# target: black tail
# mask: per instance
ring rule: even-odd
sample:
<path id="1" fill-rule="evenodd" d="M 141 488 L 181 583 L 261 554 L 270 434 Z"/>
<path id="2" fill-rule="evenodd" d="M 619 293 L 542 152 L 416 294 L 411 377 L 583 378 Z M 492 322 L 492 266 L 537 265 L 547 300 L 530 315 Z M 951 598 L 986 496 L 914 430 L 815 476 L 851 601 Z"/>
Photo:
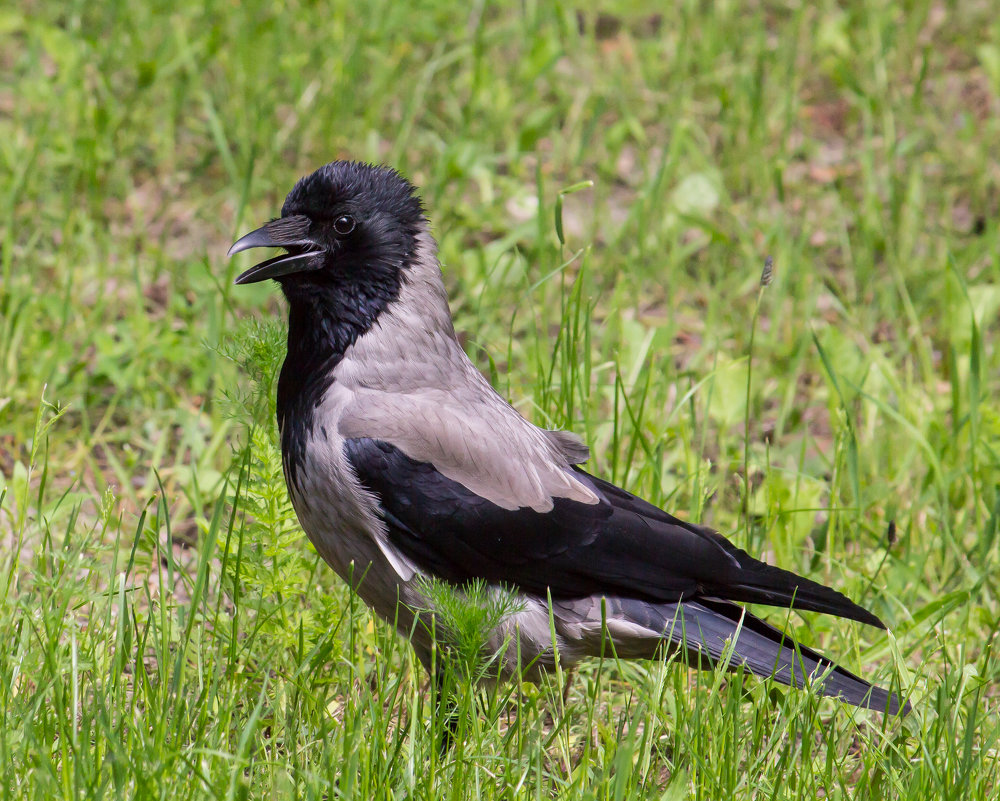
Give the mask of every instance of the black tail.
<path id="1" fill-rule="evenodd" d="M 657 606 L 664 615 L 676 615 L 666 621 L 663 632 L 676 645 L 685 647 L 694 654 L 707 657 L 714 663 L 722 656 L 729 642 L 734 642 L 730 667 L 744 666 L 756 675 L 772 678 L 787 685 L 803 688 L 807 676 L 812 680 L 812 686 L 824 695 L 837 697 L 851 704 L 895 715 L 909 713 L 911 706 L 898 695 L 876 686 L 846 670 L 818 652 L 800 645 L 787 635 L 754 616 L 738 605 L 723 601 L 703 600 Z"/>

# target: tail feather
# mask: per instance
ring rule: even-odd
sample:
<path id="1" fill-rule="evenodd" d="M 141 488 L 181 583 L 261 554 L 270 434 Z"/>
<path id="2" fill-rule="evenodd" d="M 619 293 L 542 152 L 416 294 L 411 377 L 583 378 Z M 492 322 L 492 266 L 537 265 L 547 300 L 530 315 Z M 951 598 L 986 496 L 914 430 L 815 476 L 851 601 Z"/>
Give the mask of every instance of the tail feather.
<path id="1" fill-rule="evenodd" d="M 734 641 L 730 667 L 744 666 L 756 675 L 773 678 L 786 685 L 804 687 L 808 676 L 814 688 L 824 695 L 839 698 L 853 705 L 887 713 L 891 715 L 908 714 L 911 706 L 896 693 L 892 693 L 857 676 L 816 651 L 795 642 L 791 637 L 751 614 L 738 605 L 722 601 L 703 599 L 679 604 L 656 605 L 657 611 L 663 614 L 661 631 L 671 642 L 715 663 L 722 657 L 729 643 Z M 649 615 L 651 605 L 644 604 L 644 617 Z"/>

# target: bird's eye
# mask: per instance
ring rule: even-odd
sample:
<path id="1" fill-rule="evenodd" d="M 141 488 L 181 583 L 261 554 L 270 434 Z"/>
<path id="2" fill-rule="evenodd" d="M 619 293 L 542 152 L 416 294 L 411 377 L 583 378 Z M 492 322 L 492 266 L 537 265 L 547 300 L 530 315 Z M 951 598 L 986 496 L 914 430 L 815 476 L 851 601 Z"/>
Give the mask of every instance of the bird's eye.
<path id="1" fill-rule="evenodd" d="M 343 215 L 336 219 L 333 224 L 334 230 L 338 235 L 345 236 L 351 233 L 355 228 L 356 224 L 354 218 L 347 215 Z"/>

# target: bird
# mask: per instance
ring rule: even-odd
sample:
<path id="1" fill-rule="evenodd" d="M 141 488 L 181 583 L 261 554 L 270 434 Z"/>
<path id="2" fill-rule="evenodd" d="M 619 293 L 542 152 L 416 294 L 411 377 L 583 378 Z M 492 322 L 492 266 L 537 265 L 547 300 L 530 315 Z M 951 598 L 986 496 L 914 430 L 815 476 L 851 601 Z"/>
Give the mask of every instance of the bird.
<path id="1" fill-rule="evenodd" d="M 284 201 L 280 216 L 236 240 L 227 256 L 254 248 L 281 248 L 285 252 L 254 265 L 234 279 L 239 286 L 274 279 L 288 302 L 287 352 L 277 382 L 276 410 L 284 476 L 295 514 L 319 554 L 376 614 L 408 636 L 419 660 L 431 671 L 436 637 L 429 626 L 413 625 L 428 606 L 427 580 L 434 579 L 459 590 L 473 582 L 515 596 L 517 604 L 489 635 L 500 656 L 497 675 L 536 680 L 559 664 L 565 668 L 609 652 L 622 659 L 651 659 L 666 651 L 689 656 L 694 667 L 738 669 L 890 715 L 907 714 L 911 706 L 900 693 L 874 685 L 746 610 L 746 602 L 828 614 L 885 629 L 883 621 L 833 588 L 758 560 L 709 527 L 685 521 L 583 468 L 591 452 L 572 432 L 540 428 L 526 419 L 495 390 L 466 354 L 454 328 L 435 241 L 418 190 L 393 167 L 338 159 L 299 179 Z"/>

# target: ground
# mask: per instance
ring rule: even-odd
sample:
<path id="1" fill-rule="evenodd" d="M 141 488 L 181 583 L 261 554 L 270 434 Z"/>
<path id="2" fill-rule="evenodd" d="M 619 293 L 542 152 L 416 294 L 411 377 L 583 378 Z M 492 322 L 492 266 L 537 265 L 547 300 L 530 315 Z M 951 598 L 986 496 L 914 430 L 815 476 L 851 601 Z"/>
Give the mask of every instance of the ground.
<path id="1" fill-rule="evenodd" d="M 474 3 L 179 2 L 114 4 L 24 0 L 0 11 L 0 635 L 0 766 L 10 797 L 331 798 L 993 798 L 998 789 L 1000 574 L 1000 325 L 1000 25 L 990 2 L 698 3 Z M 288 506 L 275 446 L 270 383 L 282 349 L 283 303 L 271 286 L 232 287 L 248 260 L 224 258 L 234 237 L 273 217 L 297 177 L 336 157 L 391 163 L 422 187 L 463 343 L 504 395 L 536 423 L 579 431 L 594 451 L 590 469 L 686 517 L 715 526 L 753 554 L 839 588 L 883 617 L 893 635 L 817 615 L 770 613 L 772 620 L 878 682 L 903 684 L 915 711 L 902 723 L 747 677 L 692 672 L 676 662 L 586 664 L 571 681 L 462 692 L 459 746 L 441 757 L 425 676 L 402 641 L 369 616 L 309 547 Z M 766 257 L 774 259 L 771 284 L 760 285 Z"/>

